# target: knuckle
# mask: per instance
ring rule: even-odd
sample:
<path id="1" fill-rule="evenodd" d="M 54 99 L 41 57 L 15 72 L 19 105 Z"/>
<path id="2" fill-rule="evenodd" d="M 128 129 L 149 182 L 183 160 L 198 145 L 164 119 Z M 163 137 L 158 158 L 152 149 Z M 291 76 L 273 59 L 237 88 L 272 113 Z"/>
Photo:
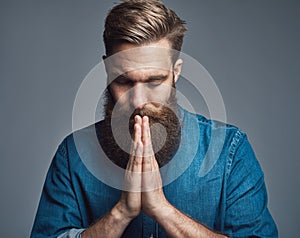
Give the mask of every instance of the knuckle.
<path id="1" fill-rule="evenodd" d="M 135 159 L 133 163 L 135 167 L 137 167 L 141 165 L 142 163 L 143 162 L 139 159 Z"/>

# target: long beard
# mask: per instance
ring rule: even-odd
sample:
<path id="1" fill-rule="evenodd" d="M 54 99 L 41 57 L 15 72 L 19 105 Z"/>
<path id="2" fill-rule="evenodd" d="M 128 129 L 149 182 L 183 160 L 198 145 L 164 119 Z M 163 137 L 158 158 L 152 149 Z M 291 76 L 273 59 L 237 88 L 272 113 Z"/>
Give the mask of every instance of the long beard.
<path id="1" fill-rule="evenodd" d="M 129 118 L 121 113 L 114 119 L 113 130 L 112 129 L 112 114 L 115 104 L 109 90 L 106 90 L 104 107 L 105 113 L 105 119 L 96 125 L 97 134 L 101 147 L 110 160 L 119 166 L 125 169 L 127 165 L 130 154 L 132 143 L 132 139 L 134 124 L 134 115 L 148 116 L 149 120 L 151 135 L 153 150 L 155 153 L 155 157 L 160 167 L 161 167 L 168 163 L 173 157 L 177 151 L 180 143 L 181 131 L 177 102 L 175 95 L 172 93 L 166 105 L 162 105 L 160 109 L 154 111 L 146 105 L 143 109 L 136 110 L 131 114 Z M 115 138 L 113 131 L 117 131 L 118 142 L 122 142 L 118 144 Z M 131 138 L 128 138 L 127 133 L 122 133 L 125 127 Z"/>

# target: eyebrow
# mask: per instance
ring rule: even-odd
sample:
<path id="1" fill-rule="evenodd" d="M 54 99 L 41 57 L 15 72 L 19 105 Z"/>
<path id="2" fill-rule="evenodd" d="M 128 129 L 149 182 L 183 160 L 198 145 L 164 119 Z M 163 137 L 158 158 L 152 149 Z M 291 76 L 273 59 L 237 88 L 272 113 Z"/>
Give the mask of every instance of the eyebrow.
<path id="1" fill-rule="evenodd" d="M 156 75 L 150 76 L 144 81 L 148 82 L 151 81 L 160 80 L 165 81 L 168 77 L 170 75 L 163 74 L 159 74 L 161 75 Z"/>
<path id="2" fill-rule="evenodd" d="M 161 80 L 163 81 L 167 80 L 167 79 L 169 75 L 167 74 L 160 74 L 156 75 L 153 75 L 148 77 L 144 80 L 142 81 L 147 82 L 149 82 L 157 80 Z M 112 73 L 112 75 L 116 77 L 113 78 L 124 78 L 131 81 L 136 81 L 134 80 L 126 75 L 127 74 L 121 74 L 118 76 L 115 75 L 119 75 L 117 73 Z"/>

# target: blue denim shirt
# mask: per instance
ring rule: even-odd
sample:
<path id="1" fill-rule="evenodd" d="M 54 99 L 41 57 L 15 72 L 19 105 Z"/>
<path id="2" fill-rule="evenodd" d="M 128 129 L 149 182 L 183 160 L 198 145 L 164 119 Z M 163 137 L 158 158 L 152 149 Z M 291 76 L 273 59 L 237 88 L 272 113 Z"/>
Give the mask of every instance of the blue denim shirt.
<path id="1" fill-rule="evenodd" d="M 165 169 L 161 169 L 162 178 L 165 182 L 163 188 L 165 196 L 171 204 L 184 213 L 201 223 L 214 230 L 233 237 L 278 237 L 277 229 L 267 207 L 267 195 L 263 173 L 245 134 L 236 127 L 224 124 L 181 110 L 182 130 L 181 145 L 177 154 L 177 162 Z M 101 157 L 96 160 L 97 165 L 86 162 L 83 156 L 91 157 L 90 151 L 94 145 L 89 139 L 92 135 L 95 127 L 91 126 L 69 135 L 60 145 L 54 157 L 48 172 L 32 232 L 30 237 L 80 237 L 80 233 L 107 213 L 118 201 L 122 191 L 103 180 L 98 175 L 107 171 L 106 165 Z M 122 237 L 166 237 L 164 230 L 152 219 L 142 213 L 127 226 Z M 75 146 L 76 133 L 86 142 L 83 150 Z M 110 172 L 107 176 L 113 180 L 117 175 Z M 101 170 L 92 170 L 101 166 Z M 194 128 L 195 122 L 199 130 Z M 219 140 L 222 135 L 223 130 L 223 140 Z"/>

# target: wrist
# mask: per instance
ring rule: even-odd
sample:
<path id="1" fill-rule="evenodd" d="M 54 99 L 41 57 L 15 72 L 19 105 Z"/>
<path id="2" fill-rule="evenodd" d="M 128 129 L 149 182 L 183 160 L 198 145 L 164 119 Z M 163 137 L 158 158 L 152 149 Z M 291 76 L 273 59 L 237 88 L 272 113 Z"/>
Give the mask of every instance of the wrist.
<path id="1" fill-rule="evenodd" d="M 130 222 L 134 217 L 129 215 L 123 207 L 121 203 L 117 203 L 115 207 L 112 208 L 111 213 L 111 214 L 116 222 L 117 223 L 124 223 L 124 225 L 128 225 Z"/>
<path id="2" fill-rule="evenodd" d="M 153 215 L 152 218 L 157 221 L 164 220 L 168 219 L 174 212 L 174 208 L 166 199 L 164 203 L 163 203 L 153 211 Z"/>

